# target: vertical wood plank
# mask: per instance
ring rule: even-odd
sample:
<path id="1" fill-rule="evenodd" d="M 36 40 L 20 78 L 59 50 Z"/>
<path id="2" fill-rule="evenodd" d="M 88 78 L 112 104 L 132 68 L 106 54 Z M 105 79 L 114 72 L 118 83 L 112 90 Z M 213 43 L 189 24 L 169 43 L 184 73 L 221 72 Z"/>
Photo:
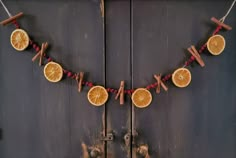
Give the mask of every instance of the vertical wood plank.
<path id="1" fill-rule="evenodd" d="M 106 86 L 118 89 L 122 80 L 126 81 L 125 82 L 125 89 L 131 88 L 130 82 L 131 78 L 130 63 L 130 1 L 117 1 L 107 0 L 106 3 L 106 51 L 107 49 L 106 58 L 106 80 Z M 121 158 L 130 157 L 130 146 L 126 146 L 123 138 L 125 134 L 131 131 L 131 124 L 130 120 L 131 116 L 130 114 L 131 110 L 130 101 L 129 95 L 125 97 L 125 104 L 120 106 L 119 99 L 115 101 L 115 94 L 111 94 L 109 101 L 106 105 L 107 107 L 107 132 L 113 132 L 115 136 L 115 140 L 111 142 L 108 142 L 107 147 L 108 152 L 107 153 L 107 158 Z"/>
<path id="2" fill-rule="evenodd" d="M 137 1 L 133 0 L 133 21 L 133 86 L 136 88 L 141 87 L 145 88 L 147 84 L 155 82 L 155 79 L 153 77 L 154 74 L 162 73 L 164 70 L 168 70 L 168 61 L 169 57 L 167 51 L 167 37 L 168 32 L 164 29 L 168 27 L 167 24 L 167 18 L 166 20 L 167 12 L 165 6 L 166 2 L 160 1 Z M 163 157 L 167 154 L 168 146 L 168 134 L 167 111 L 166 107 L 168 103 L 168 94 L 162 91 L 160 95 L 156 95 L 155 90 L 152 90 L 153 100 L 151 105 L 146 109 L 140 109 L 134 108 L 134 120 L 133 129 L 138 131 L 138 136 L 135 140 L 135 144 L 133 148 L 137 146 L 145 144 L 149 146 L 150 153 L 151 157 Z M 141 157 L 133 151 L 133 157 Z"/>

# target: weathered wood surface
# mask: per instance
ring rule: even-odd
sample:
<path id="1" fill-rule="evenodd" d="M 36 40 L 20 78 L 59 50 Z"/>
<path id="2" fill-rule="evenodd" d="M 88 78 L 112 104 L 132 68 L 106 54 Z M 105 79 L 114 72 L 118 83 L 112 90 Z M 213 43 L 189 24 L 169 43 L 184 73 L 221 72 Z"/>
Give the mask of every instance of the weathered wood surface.
<path id="1" fill-rule="evenodd" d="M 105 4 L 106 12 L 105 16 L 106 20 L 106 81 L 108 87 L 119 88 L 121 80 L 125 80 L 125 88 L 131 88 L 131 77 L 130 62 L 131 58 L 130 53 L 130 1 L 115 1 L 109 0 Z M 131 104 L 129 96 L 124 97 L 126 101 L 124 105 L 120 105 L 119 100 L 115 100 L 115 95 L 111 95 L 109 102 L 105 105 L 107 105 L 107 131 L 109 132 L 113 131 L 115 135 L 115 140 L 112 142 L 108 142 L 107 146 L 108 154 L 107 152 L 109 158 L 124 158 L 128 155 L 130 158 L 130 146 L 126 147 L 123 139 L 125 134 L 131 131 Z"/>
<path id="2" fill-rule="evenodd" d="M 76 82 L 66 79 L 59 83 L 55 84 L 47 82 L 43 75 L 42 68 L 30 61 L 33 56 L 31 49 L 24 52 L 17 52 L 10 46 L 9 37 L 14 28 L 13 26 L 0 27 L 0 63 L 1 67 L 0 80 L 0 158 L 40 158 L 44 157 L 57 158 L 73 158 L 82 157 L 82 141 L 88 146 L 103 144 L 99 140 L 100 134 L 103 130 L 103 115 L 105 115 L 106 132 L 114 132 L 116 140 L 107 143 L 106 153 L 108 158 L 123 158 L 132 156 L 126 152 L 123 136 L 132 129 L 138 131 L 137 144 L 148 144 L 151 158 L 181 158 L 198 157 L 207 158 L 236 157 L 236 125 L 236 114 L 235 97 L 236 89 L 234 68 L 236 64 L 235 30 L 222 33 L 227 40 L 225 52 L 217 58 L 207 54 L 201 55 L 206 65 L 204 69 L 196 63 L 190 68 L 193 79 L 191 84 L 188 88 L 182 89 L 176 88 L 169 81 L 167 93 L 163 89 L 159 95 L 153 90 L 153 101 L 150 107 L 142 110 L 134 108 L 131 115 L 132 105 L 127 95 L 125 105 L 119 105 L 119 101 L 114 99 L 116 95 L 111 95 L 106 107 L 96 108 L 90 105 L 86 99 L 88 88 L 84 88 L 82 92 L 78 94 Z M 141 87 L 151 82 L 156 82 L 152 75 L 172 71 L 178 66 L 182 65 L 183 61 L 188 54 L 186 50 L 192 44 L 197 45 L 211 33 L 215 26 L 209 19 L 213 16 L 220 18 L 231 4 L 230 0 L 183 1 L 171 0 L 167 1 L 155 0 L 105 0 L 105 19 L 106 25 L 103 29 L 103 22 L 100 9 L 100 0 L 66 0 L 48 1 L 24 0 L 20 1 L 10 0 L 5 2 L 13 14 L 22 11 L 26 14 L 20 21 L 24 29 L 39 42 L 49 41 L 50 47 L 48 53 L 66 68 L 71 68 L 75 71 L 90 72 L 84 75 L 89 80 L 96 81 L 96 83 L 118 88 L 121 80 L 125 80 L 126 88 Z M 233 29 L 236 25 L 235 18 L 236 9 L 234 9 L 226 21 Z M 6 13 L 0 7 L 0 19 L 6 19 Z M 131 117 L 135 118 L 132 126 Z M 132 158 L 137 157 L 134 152 Z"/>
<path id="3" fill-rule="evenodd" d="M 167 83 L 169 90 L 167 93 L 163 91 L 160 95 L 156 95 L 153 89 L 153 101 L 150 107 L 144 110 L 135 109 L 135 125 L 139 134 L 140 143 L 145 143 L 149 145 L 151 157 L 157 158 L 184 158 L 197 157 L 208 158 L 213 157 L 217 158 L 224 157 L 228 157 L 232 158 L 236 157 L 236 128 L 235 124 L 236 118 L 236 105 L 235 100 L 236 86 L 235 82 L 236 76 L 234 70 L 236 65 L 235 40 L 235 29 L 231 31 L 222 33 L 227 40 L 226 49 L 222 55 L 218 57 L 211 56 L 207 52 L 201 56 L 206 64 L 205 68 L 201 68 L 196 61 L 190 69 L 192 73 L 192 82 L 189 87 L 182 89 L 177 88 L 171 83 Z M 147 1 L 133 0 L 133 62 L 134 71 L 133 69 L 134 87 L 144 86 L 148 82 L 153 82 L 152 74 L 173 71 L 176 66 L 181 66 L 186 55 L 186 49 L 192 44 L 197 45 L 205 39 L 215 27 L 215 24 L 210 21 L 211 16 L 222 17 L 230 5 L 231 1 L 153 1 Z M 235 28 L 236 24 L 235 21 L 236 9 L 234 9 L 225 22 Z"/>
<path id="4" fill-rule="evenodd" d="M 0 147 L 0 158 L 28 158 L 32 157 L 37 158 L 47 157 L 56 158 L 75 158 L 82 157 L 82 151 L 81 146 L 82 142 L 89 146 L 100 144 L 100 134 L 103 130 L 102 117 L 104 111 L 104 107 L 96 108 L 90 105 L 87 100 L 87 93 L 88 89 L 84 88 L 83 92 L 78 93 L 76 82 L 69 79 L 66 79 L 59 83 L 54 84 L 50 83 L 44 78 L 42 68 L 30 60 L 33 56 L 32 49 L 25 52 L 17 52 L 10 46 L 9 37 L 14 27 L 10 26 L 0 28 L 0 48 L 1 80 L 0 84 L 1 108 L 0 112 L 1 127 L 3 135 Z M 104 70 L 104 49 L 102 20 L 100 10 L 100 0 L 82 1 L 65 0 L 53 1 L 28 1 L 5 1 L 12 12 L 24 11 L 25 15 L 20 21 L 24 29 L 39 42 L 44 42 L 46 39 L 50 44 L 49 54 L 66 68 L 73 68 L 72 70 L 78 72 L 82 71 L 90 73 L 85 73 L 87 80 L 95 80 L 100 84 L 104 84 L 105 79 Z M 3 19 L 7 16 L 1 7 L 0 14 L 0 18 Z"/>

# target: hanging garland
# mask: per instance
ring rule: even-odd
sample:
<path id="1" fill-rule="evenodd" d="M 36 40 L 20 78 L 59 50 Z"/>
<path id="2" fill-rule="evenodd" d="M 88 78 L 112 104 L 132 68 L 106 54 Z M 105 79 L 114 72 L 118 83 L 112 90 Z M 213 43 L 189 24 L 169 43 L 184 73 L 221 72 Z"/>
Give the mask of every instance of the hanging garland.
<path id="1" fill-rule="evenodd" d="M 91 87 L 87 95 L 88 100 L 92 105 L 97 106 L 101 106 L 105 104 L 108 99 L 109 93 L 113 93 L 116 94 L 115 100 L 120 99 L 120 105 L 124 104 L 124 95 L 127 94 L 131 96 L 132 101 L 135 106 L 139 108 L 143 108 L 147 107 L 151 104 L 152 100 L 152 95 L 150 92 L 151 89 L 156 89 L 156 93 L 158 94 L 161 92 L 161 88 L 168 92 L 168 87 L 164 84 L 171 79 L 174 85 L 180 88 L 187 87 L 191 82 L 191 72 L 186 68 L 190 65 L 195 61 L 202 67 L 206 66 L 203 60 L 202 61 L 201 55 L 206 48 L 212 55 L 216 56 L 221 54 L 225 48 L 226 43 L 224 37 L 218 34 L 222 29 L 229 30 L 233 29 L 230 26 L 225 24 L 224 22 L 227 17 L 235 4 L 236 0 L 234 0 L 231 6 L 225 15 L 219 20 L 213 17 L 211 19 L 217 26 L 212 35 L 205 44 L 201 46 L 198 51 L 193 45 L 187 49 L 191 55 L 189 59 L 184 63 L 184 66 L 179 68 L 174 71 L 174 73 L 163 76 L 160 74 L 155 74 L 154 77 L 156 80 L 156 82 L 146 86 L 145 88 L 129 89 L 125 89 L 125 82 L 121 81 L 119 89 L 110 88 L 97 85 L 95 86 L 93 82 L 85 81 L 84 78 L 84 72 L 75 73 L 71 71 L 65 69 L 61 67 L 61 65 L 54 61 L 45 53 L 48 47 L 48 42 L 42 43 L 41 47 L 34 41 L 30 39 L 26 31 L 20 28 L 19 24 L 16 20 L 24 15 L 21 12 L 14 16 L 13 17 L 7 8 L 1 0 L 0 1 L 2 5 L 9 16 L 9 18 L 1 22 L 0 24 L 4 26 L 11 23 L 15 25 L 16 29 L 12 33 L 10 39 L 12 47 L 18 51 L 24 51 L 26 48 L 31 47 L 36 51 L 36 55 L 32 59 L 33 62 L 39 59 L 39 66 L 43 65 L 46 59 L 46 62 L 44 68 L 44 75 L 47 80 L 54 83 L 59 82 L 65 76 L 72 79 L 76 81 L 77 85 L 78 92 L 82 92 L 82 86 L 86 86 Z M 105 14 L 102 12 L 102 16 Z"/>

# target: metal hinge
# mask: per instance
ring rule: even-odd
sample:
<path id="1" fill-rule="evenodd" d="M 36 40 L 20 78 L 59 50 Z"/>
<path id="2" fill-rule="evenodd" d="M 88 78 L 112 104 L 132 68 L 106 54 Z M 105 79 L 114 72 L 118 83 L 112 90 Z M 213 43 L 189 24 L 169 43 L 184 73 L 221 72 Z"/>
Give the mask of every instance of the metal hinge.
<path id="1" fill-rule="evenodd" d="M 114 137 L 113 133 L 107 133 L 107 135 L 106 136 L 102 136 L 101 139 L 101 141 L 113 141 Z"/>

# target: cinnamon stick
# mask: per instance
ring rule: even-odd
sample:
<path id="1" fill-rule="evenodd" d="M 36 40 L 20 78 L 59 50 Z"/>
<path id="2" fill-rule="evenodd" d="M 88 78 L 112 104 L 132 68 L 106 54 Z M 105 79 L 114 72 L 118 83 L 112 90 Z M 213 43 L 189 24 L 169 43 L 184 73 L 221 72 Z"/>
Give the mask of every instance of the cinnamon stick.
<path id="1" fill-rule="evenodd" d="M 166 91 L 168 91 L 168 87 L 162 82 L 161 78 L 161 74 L 157 75 L 154 75 L 154 77 L 157 81 L 158 86 L 157 84 L 156 94 L 157 92 L 159 94 L 161 91 L 161 87 Z"/>
<path id="2" fill-rule="evenodd" d="M 40 58 L 39 65 L 40 67 L 42 64 L 42 60 L 46 50 L 48 47 L 48 43 L 46 42 L 47 43 L 42 43 L 41 49 L 40 49 L 37 53 L 32 59 L 33 63 L 37 58 Z"/>
<path id="3" fill-rule="evenodd" d="M 124 103 L 124 87 L 125 83 L 126 82 L 122 81 L 121 80 L 120 87 L 117 94 L 115 98 L 117 101 L 118 97 L 120 97 L 120 105 L 123 105 Z"/>
<path id="4" fill-rule="evenodd" d="M 43 65 L 42 64 L 42 62 L 43 52 L 45 48 L 44 43 L 42 43 L 40 54 L 39 59 L 39 66 Z"/>
<path id="5" fill-rule="evenodd" d="M 46 50 L 48 47 L 48 43 L 46 42 L 47 43 L 43 43 L 42 46 L 40 53 L 40 57 L 39 66 L 43 65 L 42 64 L 42 60 Z"/>
<path id="6" fill-rule="evenodd" d="M 219 25 L 226 29 L 227 30 L 232 30 L 232 27 L 221 22 L 217 19 L 214 17 L 212 17 L 211 20 L 212 21 L 218 25 Z"/>
<path id="7" fill-rule="evenodd" d="M 1 22 L 0 23 L 0 24 L 4 26 L 19 18 L 23 16 L 23 12 L 21 12 L 17 14 L 16 15 L 9 18 Z"/>
<path id="8" fill-rule="evenodd" d="M 80 72 L 80 76 L 79 85 L 79 92 L 81 92 L 82 88 L 82 83 L 84 76 L 84 72 Z"/>
<path id="9" fill-rule="evenodd" d="M 84 76 L 84 72 L 80 72 L 79 74 L 76 74 L 76 78 L 78 90 L 78 92 L 81 92 L 82 88 L 82 84 Z"/>
<path id="10" fill-rule="evenodd" d="M 32 62 L 33 62 L 40 56 L 41 52 L 42 51 L 38 51 L 36 55 L 32 58 Z"/>
<path id="11" fill-rule="evenodd" d="M 196 60 L 200 65 L 202 67 L 206 66 L 205 65 L 205 64 L 200 55 L 196 49 L 195 46 L 192 45 L 192 46 L 188 48 L 188 51 L 193 55 Z"/>

